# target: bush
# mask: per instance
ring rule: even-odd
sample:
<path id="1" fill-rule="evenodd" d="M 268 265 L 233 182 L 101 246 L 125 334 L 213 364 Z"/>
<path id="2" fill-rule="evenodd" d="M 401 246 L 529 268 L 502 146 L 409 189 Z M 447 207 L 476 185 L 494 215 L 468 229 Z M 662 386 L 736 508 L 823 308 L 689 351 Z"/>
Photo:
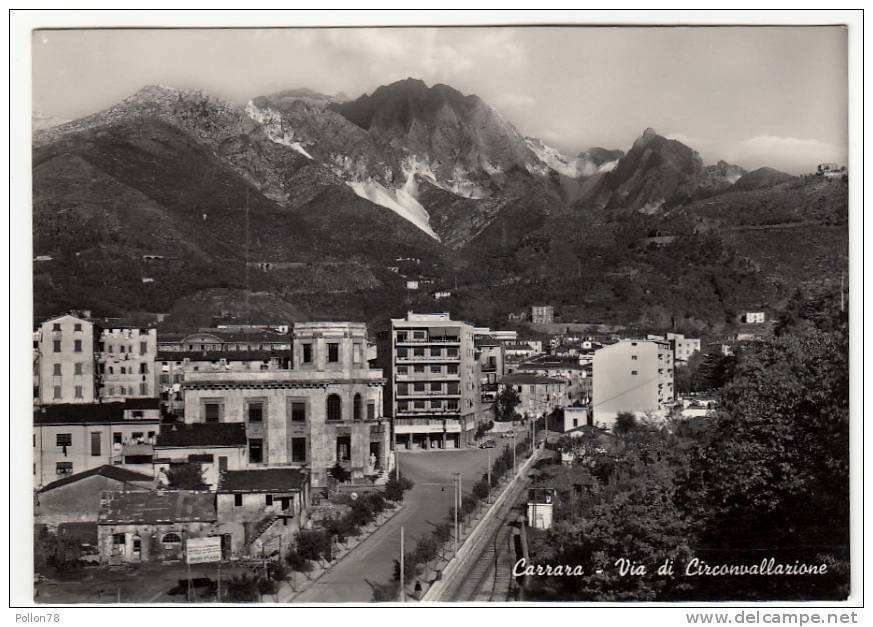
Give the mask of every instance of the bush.
<path id="1" fill-rule="evenodd" d="M 403 493 L 407 490 L 412 488 L 414 484 L 413 482 L 405 477 L 401 476 L 399 480 L 392 476 L 385 484 L 384 493 L 385 498 L 391 501 L 398 502 L 403 500 Z"/>
<path id="2" fill-rule="evenodd" d="M 268 563 L 267 571 L 269 579 L 276 581 L 282 581 L 287 579 L 290 573 L 290 569 L 284 562 L 278 561 L 272 561 Z"/>
<path id="3" fill-rule="evenodd" d="M 300 555 L 299 551 L 291 549 L 286 556 L 286 562 L 291 570 L 296 572 L 307 573 L 311 571 L 313 567 L 311 562 Z"/>
<path id="4" fill-rule="evenodd" d="M 465 518 L 469 516 L 476 508 L 478 506 L 479 500 L 475 497 L 471 495 L 465 495 L 462 499 L 461 510 L 464 514 Z"/>
<path id="5" fill-rule="evenodd" d="M 222 601 L 240 603 L 260 601 L 258 580 L 247 574 L 243 574 L 240 576 L 232 576 L 223 587 L 222 596 Z"/>
<path id="6" fill-rule="evenodd" d="M 363 497 L 352 502 L 349 514 L 350 519 L 358 526 L 365 526 L 373 520 L 374 514 L 371 503 L 369 498 Z"/>
<path id="7" fill-rule="evenodd" d="M 374 515 L 382 514 L 386 507 L 385 496 L 380 492 L 372 492 L 365 497 L 368 501 L 371 509 Z"/>
<path id="8" fill-rule="evenodd" d="M 303 559 L 311 561 L 317 561 L 321 559 L 327 560 L 331 560 L 331 539 L 324 530 L 315 529 L 311 530 L 303 530 L 298 533 L 296 551 Z"/>
<path id="9" fill-rule="evenodd" d="M 257 582 L 257 590 L 260 595 L 273 595 L 277 594 L 278 590 L 278 582 L 276 581 L 264 578 L 260 578 Z"/>
<path id="10" fill-rule="evenodd" d="M 487 498 L 490 492 L 490 489 L 487 478 L 487 474 L 473 486 L 473 493 L 478 499 L 483 500 Z"/>
<path id="11" fill-rule="evenodd" d="M 399 594 L 399 583 L 395 580 L 384 584 L 370 584 L 373 588 L 373 594 L 372 601 L 377 603 L 382 602 L 393 602 L 397 601 Z"/>

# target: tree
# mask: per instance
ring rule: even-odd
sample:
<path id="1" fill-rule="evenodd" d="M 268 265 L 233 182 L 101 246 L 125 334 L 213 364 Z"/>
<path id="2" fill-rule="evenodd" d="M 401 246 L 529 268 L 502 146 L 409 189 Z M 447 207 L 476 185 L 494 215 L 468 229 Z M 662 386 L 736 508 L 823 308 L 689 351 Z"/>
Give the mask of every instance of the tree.
<path id="1" fill-rule="evenodd" d="M 414 484 L 413 482 L 405 477 L 401 476 L 399 480 L 392 475 L 386 483 L 384 490 L 384 497 L 388 500 L 396 502 L 402 501 L 404 492 L 412 488 Z"/>
<path id="2" fill-rule="evenodd" d="M 338 461 L 334 466 L 330 468 L 329 475 L 339 483 L 344 483 L 348 481 L 351 477 L 351 473 L 344 468 Z"/>
<path id="3" fill-rule="evenodd" d="M 296 549 L 293 549 L 286 554 L 286 562 L 292 571 L 299 572 L 306 574 L 312 570 L 312 563 L 301 555 Z"/>
<path id="4" fill-rule="evenodd" d="M 638 426 L 638 422 L 636 416 L 630 412 L 619 412 L 617 415 L 613 430 L 616 435 L 622 436 L 626 436 L 636 429 Z"/>
<path id="5" fill-rule="evenodd" d="M 495 415 L 497 421 L 506 422 L 514 419 L 516 415 L 516 408 L 521 401 L 517 392 L 512 386 L 504 386 L 497 395 L 494 407 Z"/>
<path id="6" fill-rule="evenodd" d="M 311 561 L 319 561 L 323 559 L 329 561 L 331 557 L 331 538 L 323 530 L 315 529 L 310 530 L 302 530 L 298 533 L 296 551 L 303 559 Z"/>
<path id="7" fill-rule="evenodd" d="M 441 555 L 444 559 L 445 555 L 445 546 L 452 536 L 452 524 L 448 522 L 437 523 L 433 531 L 433 538 L 440 548 Z"/>
<path id="8" fill-rule="evenodd" d="M 436 540 L 431 536 L 425 536 L 418 541 L 415 550 L 416 560 L 425 566 L 425 579 L 428 579 L 430 562 L 436 558 L 438 553 L 438 546 Z"/>
<path id="9" fill-rule="evenodd" d="M 182 464 L 172 464 L 166 472 L 168 486 L 173 489 L 186 490 L 204 490 L 210 488 L 204 481 L 202 468 L 199 464 L 191 463 L 184 463 Z"/>

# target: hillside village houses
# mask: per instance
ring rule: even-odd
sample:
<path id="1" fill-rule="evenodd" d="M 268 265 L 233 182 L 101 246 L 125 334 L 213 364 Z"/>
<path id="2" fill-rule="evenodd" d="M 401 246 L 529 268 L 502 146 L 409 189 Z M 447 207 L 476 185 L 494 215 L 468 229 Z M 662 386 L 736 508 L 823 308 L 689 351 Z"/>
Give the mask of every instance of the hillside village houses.
<path id="1" fill-rule="evenodd" d="M 531 322 L 535 324 L 552 324 L 554 321 L 554 308 L 550 305 L 535 305 L 531 307 Z"/>
<path id="2" fill-rule="evenodd" d="M 667 333 L 663 335 L 648 334 L 646 339 L 664 341 L 669 342 L 673 350 L 673 354 L 674 362 L 678 364 L 685 364 L 692 355 L 701 350 L 701 339 L 686 338 L 683 334 L 671 333 Z"/>
<path id="3" fill-rule="evenodd" d="M 517 412 L 525 416 L 534 418 L 551 414 L 555 410 L 561 408 L 568 404 L 567 400 L 567 384 L 564 378 L 549 377 L 531 373 L 517 373 L 503 376 L 499 382 L 501 388 L 511 387 L 517 392 L 520 402 L 516 408 Z"/>

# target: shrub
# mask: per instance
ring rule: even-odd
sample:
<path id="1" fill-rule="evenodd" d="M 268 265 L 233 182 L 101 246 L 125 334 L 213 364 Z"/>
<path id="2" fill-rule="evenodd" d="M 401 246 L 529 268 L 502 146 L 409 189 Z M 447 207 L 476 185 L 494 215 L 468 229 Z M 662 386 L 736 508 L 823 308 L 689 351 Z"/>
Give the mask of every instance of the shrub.
<path id="1" fill-rule="evenodd" d="M 273 595 L 277 594 L 278 590 L 278 582 L 276 581 L 264 578 L 257 579 L 257 592 L 261 595 Z"/>
<path id="2" fill-rule="evenodd" d="M 384 584 L 371 584 L 373 588 L 373 594 L 372 601 L 377 603 L 382 602 L 393 602 L 397 601 L 399 594 L 399 583 L 395 580 Z"/>
<path id="3" fill-rule="evenodd" d="M 478 499 L 483 500 L 487 498 L 490 492 L 487 476 L 484 477 L 473 486 L 473 493 Z"/>
<path id="4" fill-rule="evenodd" d="M 351 473 L 344 468 L 338 461 L 329 471 L 329 475 L 339 483 L 344 483 L 348 481 L 351 477 Z"/>
<path id="5" fill-rule="evenodd" d="M 312 561 L 316 561 L 322 559 L 329 560 L 331 557 L 331 540 L 327 533 L 323 530 L 317 529 L 311 530 L 303 530 L 298 534 L 296 550 L 303 559 Z"/>
<path id="6" fill-rule="evenodd" d="M 284 562 L 278 561 L 270 561 L 267 570 L 269 579 L 276 581 L 283 581 L 290 575 L 290 569 Z"/>
<path id="7" fill-rule="evenodd" d="M 403 493 L 407 490 L 413 488 L 414 483 L 410 480 L 402 476 L 398 480 L 394 477 L 389 478 L 385 485 L 384 494 L 385 498 L 391 501 L 398 502 L 403 500 Z"/>
<path id="8" fill-rule="evenodd" d="M 306 559 L 296 550 L 292 549 L 286 556 L 286 562 L 292 571 L 304 573 L 309 573 L 312 569 L 312 563 Z"/>
<path id="9" fill-rule="evenodd" d="M 370 500 L 366 497 L 362 497 L 352 502 L 349 514 L 350 519 L 358 526 L 364 526 L 370 523 L 374 519 L 374 514 Z"/>
<path id="10" fill-rule="evenodd" d="M 239 576 L 232 576 L 223 587 L 222 596 L 222 601 L 243 603 L 246 602 L 255 602 L 259 600 L 259 588 L 258 581 L 246 573 Z"/>
<path id="11" fill-rule="evenodd" d="M 380 492 L 374 492 L 369 494 L 365 497 L 368 501 L 371 509 L 374 515 L 380 514 L 386 509 L 385 496 Z"/>
<path id="12" fill-rule="evenodd" d="M 465 518 L 469 516 L 476 508 L 478 506 L 479 500 L 475 497 L 471 495 L 465 495 L 462 499 L 461 510 L 464 514 Z"/>

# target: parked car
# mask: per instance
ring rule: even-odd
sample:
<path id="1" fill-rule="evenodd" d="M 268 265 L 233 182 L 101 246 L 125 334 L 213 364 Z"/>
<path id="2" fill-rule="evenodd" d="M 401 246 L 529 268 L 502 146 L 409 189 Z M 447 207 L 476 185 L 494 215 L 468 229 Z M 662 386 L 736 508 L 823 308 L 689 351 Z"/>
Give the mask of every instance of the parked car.
<path id="1" fill-rule="evenodd" d="M 496 441 L 492 439 L 490 439 L 485 441 L 479 445 L 479 448 L 485 449 L 486 448 L 496 448 Z"/>
<path id="2" fill-rule="evenodd" d="M 503 433 L 502 437 L 505 438 L 512 438 L 516 436 L 515 431 L 510 430 Z"/>

